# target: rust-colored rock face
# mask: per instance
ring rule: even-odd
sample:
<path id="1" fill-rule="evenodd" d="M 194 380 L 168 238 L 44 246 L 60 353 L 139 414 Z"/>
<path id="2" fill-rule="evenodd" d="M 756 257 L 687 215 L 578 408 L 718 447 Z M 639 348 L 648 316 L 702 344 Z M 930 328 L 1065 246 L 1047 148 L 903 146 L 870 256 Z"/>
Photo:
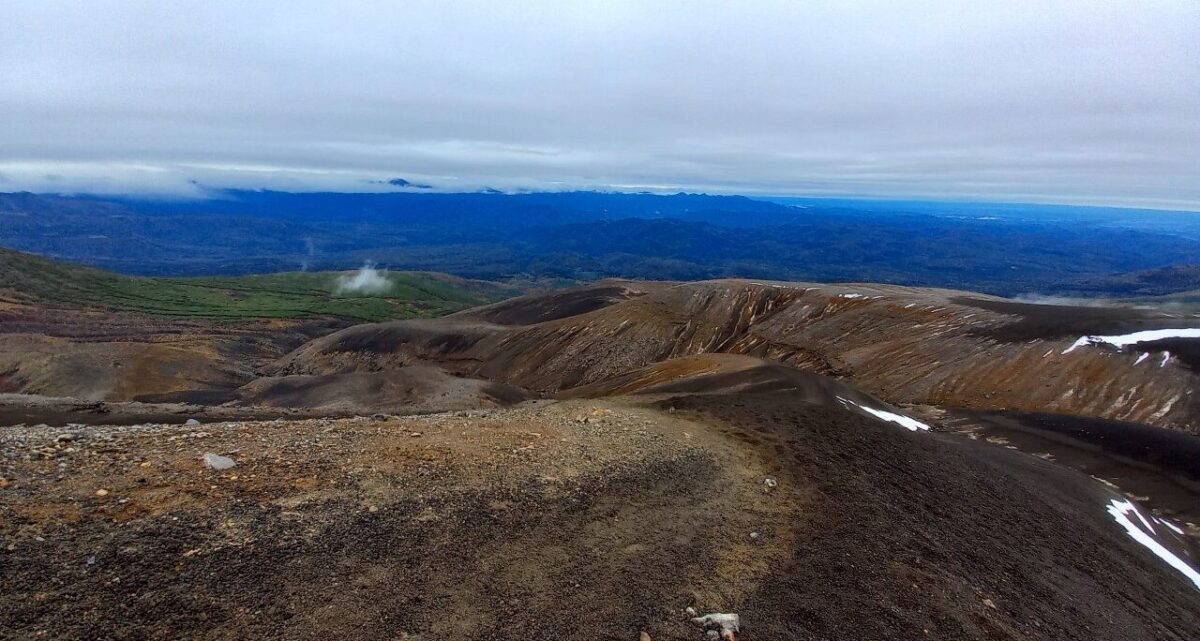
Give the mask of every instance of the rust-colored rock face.
<path id="1" fill-rule="evenodd" d="M 840 377 L 891 402 L 1060 412 L 1129 420 L 1194 431 L 1200 430 L 1200 409 L 1192 392 L 1197 380 L 1187 360 L 1171 356 L 1158 344 L 1131 345 L 1120 349 L 1104 343 L 1069 349 L 1082 335 L 1126 333 L 1148 329 L 1200 327 L 1200 319 L 1152 310 L 1032 305 L 955 291 L 880 285 L 830 285 L 725 280 L 690 283 L 605 283 L 603 292 L 590 296 L 587 289 L 557 296 L 558 307 L 531 296 L 523 301 L 536 311 L 523 317 L 512 303 L 437 319 L 356 326 L 310 342 L 277 362 L 275 371 L 290 374 L 326 374 L 434 363 L 456 373 L 508 383 L 545 393 L 557 393 L 602 382 L 652 364 L 684 356 L 719 353 L 748 355 Z M 571 305 L 583 305 L 587 311 L 571 314 Z"/>

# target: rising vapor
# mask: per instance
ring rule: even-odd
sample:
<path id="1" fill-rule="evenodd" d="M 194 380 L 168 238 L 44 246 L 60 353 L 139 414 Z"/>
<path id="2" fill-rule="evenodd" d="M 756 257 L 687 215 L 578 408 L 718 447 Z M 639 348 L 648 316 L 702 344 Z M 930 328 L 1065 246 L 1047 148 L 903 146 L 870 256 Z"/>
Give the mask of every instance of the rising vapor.
<path id="1" fill-rule="evenodd" d="M 373 263 L 367 262 L 357 271 L 352 274 L 346 274 L 338 277 L 334 293 L 357 293 L 368 294 L 381 293 L 390 289 L 392 283 L 386 274 L 386 270 L 378 270 Z"/>

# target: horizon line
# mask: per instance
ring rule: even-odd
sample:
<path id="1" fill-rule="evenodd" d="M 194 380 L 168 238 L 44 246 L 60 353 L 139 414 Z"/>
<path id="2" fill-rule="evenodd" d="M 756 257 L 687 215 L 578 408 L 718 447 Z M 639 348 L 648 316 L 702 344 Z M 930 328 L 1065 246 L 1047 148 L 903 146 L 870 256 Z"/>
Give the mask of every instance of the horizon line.
<path id="1" fill-rule="evenodd" d="M 810 193 L 792 193 L 715 190 L 692 191 L 686 188 L 624 189 L 612 187 L 578 187 L 559 189 L 502 188 L 484 187 L 473 190 L 440 189 L 436 187 L 404 188 L 385 190 L 344 190 L 328 189 L 294 190 L 274 188 L 215 187 L 196 184 L 198 190 L 188 193 L 173 191 L 144 191 L 114 192 L 79 190 L 43 191 L 29 189 L 9 191 L 0 191 L 0 195 L 24 195 L 179 202 L 211 200 L 220 200 L 222 194 L 248 193 L 271 193 L 295 195 L 315 194 L 362 195 L 480 195 L 507 196 L 584 193 L 619 195 L 644 195 L 660 197 L 686 196 L 738 197 L 784 205 L 781 200 L 871 203 L 900 203 L 948 205 L 1049 207 L 1080 209 L 1106 209 L 1178 214 L 1200 214 L 1200 205 L 1166 205 L 1102 204 L 1086 201 L 1065 201 L 1011 200 L 971 197 L 855 195 L 818 195 Z"/>

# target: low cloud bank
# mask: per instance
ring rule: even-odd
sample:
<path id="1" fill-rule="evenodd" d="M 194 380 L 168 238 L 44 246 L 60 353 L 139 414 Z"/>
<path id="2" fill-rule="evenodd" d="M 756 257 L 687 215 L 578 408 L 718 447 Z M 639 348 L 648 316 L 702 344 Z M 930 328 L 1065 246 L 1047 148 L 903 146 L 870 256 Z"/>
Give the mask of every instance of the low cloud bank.
<path id="1" fill-rule="evenodd" d="M 362 268 L 352 274 L 342 275 L 337 278 L 335 293 L 352 293 L 373 294 L 386 292 L 393 285 L 386 275 L 386 271 L 377 269 L 372 262 L 364 263 Z"/>
<path id="2" fill-rule="evenodd" d="M 1043 305 L 1089 307 L 1105 307 L 1118 306 L 1120 302 L 1107 298 L 1089 298 L 1062 296 L 1044 295 L 1033 293 L 1016 295 L 1013 300 L 1024 303 Z"/>

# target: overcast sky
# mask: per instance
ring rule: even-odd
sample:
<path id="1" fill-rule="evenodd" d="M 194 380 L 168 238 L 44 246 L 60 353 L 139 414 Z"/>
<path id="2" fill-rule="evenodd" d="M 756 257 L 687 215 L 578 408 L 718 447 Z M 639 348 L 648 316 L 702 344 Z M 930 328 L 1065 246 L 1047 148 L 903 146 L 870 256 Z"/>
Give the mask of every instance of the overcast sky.
<path id="1" fill-rule="evenodd" d="M 887 196 L 1120 204 L 1200 209 L 1200 2 L 997 1 L 911 2 L 679 2 L 301 2 L 0 0 L 0 190 L 186 193 L 192 180 L 210 186 L 361 190 L 379 189 L 372 181 L 400 177 L 445 189 L 600 188 L 818 195 Z"/>

